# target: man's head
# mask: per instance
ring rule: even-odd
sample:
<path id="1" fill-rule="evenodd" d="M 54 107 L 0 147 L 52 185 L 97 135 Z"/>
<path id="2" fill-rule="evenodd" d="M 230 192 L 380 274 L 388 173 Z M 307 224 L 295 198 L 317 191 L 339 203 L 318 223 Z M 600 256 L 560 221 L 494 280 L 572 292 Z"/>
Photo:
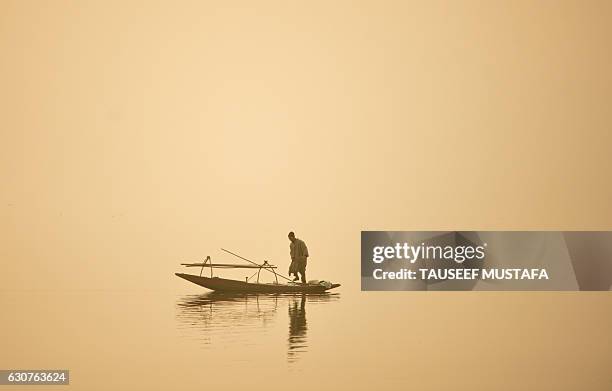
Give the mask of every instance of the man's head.
<path id="1" fill-rule="evenodd" d="M 296 238 L 295 239 L 295 235 L 294 232 L 289 232 L 288 237 L 291 242 L 294 242 Z"/>

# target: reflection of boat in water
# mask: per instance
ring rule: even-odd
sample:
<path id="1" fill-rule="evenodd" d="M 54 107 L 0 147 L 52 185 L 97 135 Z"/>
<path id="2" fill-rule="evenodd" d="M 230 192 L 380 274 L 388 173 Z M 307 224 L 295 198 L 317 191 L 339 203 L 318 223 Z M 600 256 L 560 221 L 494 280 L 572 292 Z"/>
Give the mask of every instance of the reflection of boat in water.
<path id="1" fill-rule="evenodd" d="M 253 328 L 265 327 L 268 323 L 273 321 L 278 304 L 278 299 L 272 295 L 262 296 L 260 301 L 260 295 L 237 293 L 210 292 L 205 294 L 185 296 L 178 301 L 177 306 L 179 310 L 177 317 L 186 328 L 203 330 L 204 333 L 198 332 L 198 336 L 210 342 L 212 337 L 218 336 L 223 337 L 223 333 L 229 327 L 238 330 L 245 330 Z"/>
<path id="2" fill-rule="evenodd" d="M 202 295 L 192 295 L 181 298 L 177 303 L 178 312 L 177 317 L 186 329 L 197 330 L 197 340 L 204 340 L 206 345 L 212 345 L 217 338 L 221 344 L 231 343 L 252 344 L 257 341 L 263 330 L 269 325 L 273 324 L 277 316 L 277 309 L 286 303 L 288 310 L 289 325 L 287 359 L 291 362 L 296 361 L 301 353 L 306 352 L 308 347 L 307 333 L 308 325 L 306 318 L 306 306 L 308 302 L 314 304 L 330 302 L 339 299 L 339 294 L 322 293 L 318 294 L 257 294 L 210 292 Z"/>

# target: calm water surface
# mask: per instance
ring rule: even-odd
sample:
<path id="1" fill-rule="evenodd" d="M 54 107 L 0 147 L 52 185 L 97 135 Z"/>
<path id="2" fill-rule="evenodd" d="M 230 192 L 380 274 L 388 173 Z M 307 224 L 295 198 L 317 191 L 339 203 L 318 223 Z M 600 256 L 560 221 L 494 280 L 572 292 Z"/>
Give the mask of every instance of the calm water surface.
<path id="1" fill-rule="evenodd" d="M 494 292 L 359 292 L 358 288 L 344 287 L 333 293 L 318 295 L 234 295 L 210 293 L 202 289 L 177 284 L 177 289 L 159 290 L 89 290 L 85 291 L 29 290 L 1 292 L 0 368 L 68 368 L 71 372 L 71 390 L 233 390 L 256 389 L 278 390 L 345 389 L 357 390 L 388 389 L 406 389 L 406 384 L 421 390 L 456 389 L 458 383 L 466 390 L 501 390 L 536 389 L 542 378 L 548 379 L 552 390 L 609 390 L 610 338 L 609 295 L 581 294 Z M 600 310 L 584 310 L 587 304 Z"/>
<path id="2" fill-rule="evenodd" d="M 285 333 L 280 333 L 284 338 L 287 362 L 293 362 L 299 360 L 301 356 L 307 354 L 309 346 L 309 328 L 324 328 L 326 322 L 322 319 L 318 319 L 319 313 L 318 309 L 323 305 L 333 306 L 340 298 L 340 293 L 308 294 L 236 294 L 211 292 L 199 295 L 187 295 L 177 299 L 177 322 L 182 336 L 193 340 L 207 350 L 260 347 L 270 343 L 270 331 L 285 327 Z M 273 338 L 275 343 L 281 343 L 281 338 Z"/>

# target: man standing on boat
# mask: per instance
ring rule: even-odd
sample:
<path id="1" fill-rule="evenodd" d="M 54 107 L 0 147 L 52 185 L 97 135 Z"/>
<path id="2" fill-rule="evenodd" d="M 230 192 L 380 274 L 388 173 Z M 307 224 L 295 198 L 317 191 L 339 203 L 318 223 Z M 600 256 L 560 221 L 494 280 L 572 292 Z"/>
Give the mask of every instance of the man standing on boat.
<path id="1" fill-rule="evenodd" d="M 296 238 L 294 232 L 290 232 L 288 235 L 289 240 L 291 241 L 290 246 L 290 255 L 292 260 L 291 264 L 289 268 L 289 275 L 293 274 L 295 276 L 294 281 L 298 281 L 298 272 L 301 276 L 302 283 L 306 283 L 306 276 L 305 272 L 307 261 L 309 254 L 305 242 L 300 239 Z"/>

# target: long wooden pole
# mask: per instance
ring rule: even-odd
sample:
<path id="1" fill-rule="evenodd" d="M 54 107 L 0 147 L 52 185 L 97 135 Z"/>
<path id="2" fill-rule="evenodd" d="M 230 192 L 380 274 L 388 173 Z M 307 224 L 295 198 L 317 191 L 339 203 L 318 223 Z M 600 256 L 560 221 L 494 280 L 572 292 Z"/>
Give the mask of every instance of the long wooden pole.
<path id="1" fill-rule="evenodd" d="M 267 269 L 265 265 L 261 265 L 253 261 L 243 257 L 230 251 L 223 248 L 220 249 L 232 255 L 251 263 L 265 269 L 270 272 L 279 276 L 285 279 L 285 280 L 292 281 L 291 279 L 283 275 L 269 269 Z"/>

